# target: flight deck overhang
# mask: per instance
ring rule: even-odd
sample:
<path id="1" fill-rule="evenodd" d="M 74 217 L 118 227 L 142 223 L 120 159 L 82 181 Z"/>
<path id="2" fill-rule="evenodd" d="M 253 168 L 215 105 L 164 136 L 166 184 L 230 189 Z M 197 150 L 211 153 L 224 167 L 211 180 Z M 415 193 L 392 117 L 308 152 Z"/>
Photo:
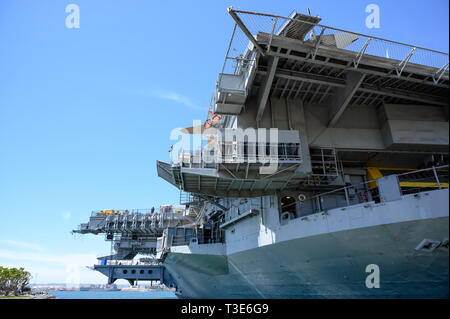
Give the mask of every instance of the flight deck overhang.
<path id="1" fill-rule="evenodd" d="M 365 76 L 357 88 L 349 104 L 356 104 L 364 102 L 366 104 L 398 102 L 420 103 L 434 105 L 445 106 L 449 104 L 448 96 L 449 78 L 448 71 L 444 71 L 439 82 L 435 83 L 432 75 L 439 71 L 437 68 L 408 62 L 399 77 L 396 72 L 397 68 L 401 61 L 366 54 L 362 56 L 357 68 L 354 67 L 356 53 L 348 50 L 325 46 L 319 46 L 315 58 L 311 59 L 311 55 L 314 50 L 314 45 L 309 43 L 259 32 L 255 38 L 261 43 L 272 43 L 267 55 L 279 60 L 274 76 L 273 84 L 270 88 L 274 96 L 306 100 L 311 103 L 321 103 L 328 100 L 340 88 L 346 87 L 348 72 L 358 73 Z M 255 86 L 259 84 L 270 70 L 263 62 L 258 65 Z"/>
<path id="2" fill-rule="evenodd" d="M 356 68 L 355 62 L 358 57 L 353 51 L 325 45 L 316 47 L 313 43 L 303 42 L 298 40 L 260 32 L 254 37 L 264 47 L 270 45 L 264 57 L 260 57 L 256 70 L 256 75 L 249 92 L 249 96 L 254 96 L 257 100 L 257 111 L 256 121 L 260 121 L 267 106 L 269 97 L 279 99 L 300 100 L 305 104 L 326 105 L 329 109 L 328 127 L 335 127 L 345 110 L 350 106 L 371 106 L 378 107 L 386 104 L 425 105 L 438 106 L 448 110 L 449 102 L 448 92 L 449 84 L 448 71 L 442 71 L 439 82 L 435 82 L 435 74 L 440 72 L 439 68 L 409 62 L 402 66 L 402 73 L 397 72 L 403 61 L 366 54 L 361 57 Z"/>
<path id="3" fill-rule="evenodd" d="M 348 106 L 380 106 L 384 104 L 429 105 L 439 106 L 448 109 L 449 68 L 448 53 L 428 49 L 317 24 L 321 21 L 312 21 L 310 17 L 292 15 L 288 17 L 234 10 L 230 8 L 229 12 L 257 54 L 254 80 L 246 87 L 248 98 L 255 97 L 257 101 L 256 121 L 260 121 L 270 98 L 300 100 L 305 104 L 317 104 L 326 105 L 330 107 L 328 126 L 334 127 Z M 230 43 L 230 51 L 242 52 L 241 35 L 237 36 Z M 279 30 L 289 25 L 298 28 L 292 31 L 298 36 L 293 36 Z M 232 61 L 232 55 L 227 53 L 227 61 Z M 233 115 L 243 109 L 236 108 Z"/>
<path id="4" fill-rule="evenodd" d="M 441 86 L 433 80 L 432 75 L 436 73 L 439 69 L 435 67 L 410 62 L 406 63 L 401 74 L 395 72 L 399 65 L 403 61 L 395 59 L 367 54 L 362 55 L 356 67 L 355 60 L 358 54 L 353 51 L 342 48 L 324 45 L 320 45 L 317 47 L 312 43 L 307 41 L 305 42 L 289 38 L 262 32 L 258 32 L 256 36 L 256 40 L 263 45 L 271 45 L 265 54 L 270 55 L 302 61 L 307 61 L 314 64 L 336 68 L 342 70 L 349 69 L 353 69 L 359 72 L 364 73 L 383 76 L 394 77 L 399 80 L 406 79 L 417 83 L 421 82 L 440 87 L 448 87 L 449 71 L 444 71 L 440 79 Z M 315 52 L 314 60 L 312 57 L 313 52 Z"/>

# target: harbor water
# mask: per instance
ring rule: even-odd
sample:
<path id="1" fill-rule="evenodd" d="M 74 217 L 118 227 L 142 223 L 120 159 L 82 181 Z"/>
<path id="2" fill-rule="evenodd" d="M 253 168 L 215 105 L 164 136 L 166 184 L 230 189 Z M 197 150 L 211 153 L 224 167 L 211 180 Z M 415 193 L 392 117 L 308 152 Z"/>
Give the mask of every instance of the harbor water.
<path id="1" fill-rule="evenodd" d="M 178 297 L 171 291 L 66 291 L 50 290 L 46 292 L 53 295 L 58 299 L 175 299 Z"/>

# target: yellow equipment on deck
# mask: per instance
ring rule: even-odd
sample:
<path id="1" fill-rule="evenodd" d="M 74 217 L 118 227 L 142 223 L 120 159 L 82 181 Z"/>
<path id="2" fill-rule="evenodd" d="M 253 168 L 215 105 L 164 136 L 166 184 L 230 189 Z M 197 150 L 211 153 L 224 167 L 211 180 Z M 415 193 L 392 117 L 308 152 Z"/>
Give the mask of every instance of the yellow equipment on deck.
<path id="1" fill-rule="evenodd" d="M 402 168 L 380 167 L 368 167 L 366 171 L 366 177 L 368 181 L 373 181 L 368 184 L 370 189 L 376 188 L 378 185 L 375 180 L 384 176 L 380 171 L 413 171 L 418 169 Z M 445 188 L 449 188 L 449 183 L 441 183 L 439 184 L 435 182 L 425 182 L 403 181 L 399 182 L 401 188 L 402 187 L 425 188 L 439 188 L 437 187 Z"/>
<path id="2" fill-rule="evenodd" d="M 112 215 L 114 214 L 114 210 L 112 209 L 108 209 L 104 210 L 101 210 L 101 213 L 105 216 Z"/>

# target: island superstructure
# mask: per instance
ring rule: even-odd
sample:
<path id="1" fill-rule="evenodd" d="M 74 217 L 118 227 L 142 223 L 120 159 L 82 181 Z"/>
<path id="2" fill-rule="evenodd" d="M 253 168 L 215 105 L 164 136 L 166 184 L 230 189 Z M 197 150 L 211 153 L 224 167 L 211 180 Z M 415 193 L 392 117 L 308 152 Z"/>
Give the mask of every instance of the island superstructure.
<path id="1" fill-rule="evenodd" d="M 104 211 L 94 213 L 89 222 L 81 225 L 77 233 L 105 233 L 107 240 L 113 240 L 116 253 L 103 258 L 95 268 L 108 276 L 110 283 L 119 278 L 133 280 L 158 280 L 175 289 L 180 296 L 194 298 L 368 298 L 427 297 L 448 298 L 448 145 L 449 73 L 448 53 L 441 52 L 321 25 L 321 18 L 294 12 L 288 17 L 234 10 L 230 7 L 229 12 L 235 24 L 223 67 L 216 84 L 207 121 L 181 131 L 188 136 L 201 135 L 208 141 L 188 149 L 173 148 L 169 162 L 157 161 L 157 174 L 180 190 L 180 206 L 162 206 L 159 211 Z M 132 260 L 138 253 L 153 255 L 152 263 L 122 264 L 122 260 Z M 379 279 L 368 283 L 367 277 L 376 271 Z"/>

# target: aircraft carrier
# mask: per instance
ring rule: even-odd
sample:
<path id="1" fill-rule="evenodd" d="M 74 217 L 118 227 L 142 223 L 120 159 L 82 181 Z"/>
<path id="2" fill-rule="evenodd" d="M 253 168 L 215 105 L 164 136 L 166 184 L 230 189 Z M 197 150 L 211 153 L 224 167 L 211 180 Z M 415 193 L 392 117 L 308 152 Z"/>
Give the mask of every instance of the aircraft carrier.
<path id="1" fill-rule="evenodd" d="M 104 234 L 112 246 L 111 255 L 102 257 L 94 268 L 107 276 L 110 284 L 119 278 L 132 282 L 152 279 L 174 288 L 180 296 L 188 298 L 449 298 L 449 195 L 448 191 L 449 129 L 449 54 L 433 50 L 322 25 L 320 17 L 293 11 L 288 17 L 234 10 L 230 7 L 227 11 L 235 23 L 222 70 L 218 77 L 206 120 L 179 131 L 180 141 L 171 148 L 170 161 L 157 161 L 158 176 L 180 189 L 180 204 L 161 206 L 159 210 L 105 210 L 93 212 L 88 223 L 81 224 L 74 232 Z M 134 260 L 138 254 L 149 255 L 147 259 Z"/>

